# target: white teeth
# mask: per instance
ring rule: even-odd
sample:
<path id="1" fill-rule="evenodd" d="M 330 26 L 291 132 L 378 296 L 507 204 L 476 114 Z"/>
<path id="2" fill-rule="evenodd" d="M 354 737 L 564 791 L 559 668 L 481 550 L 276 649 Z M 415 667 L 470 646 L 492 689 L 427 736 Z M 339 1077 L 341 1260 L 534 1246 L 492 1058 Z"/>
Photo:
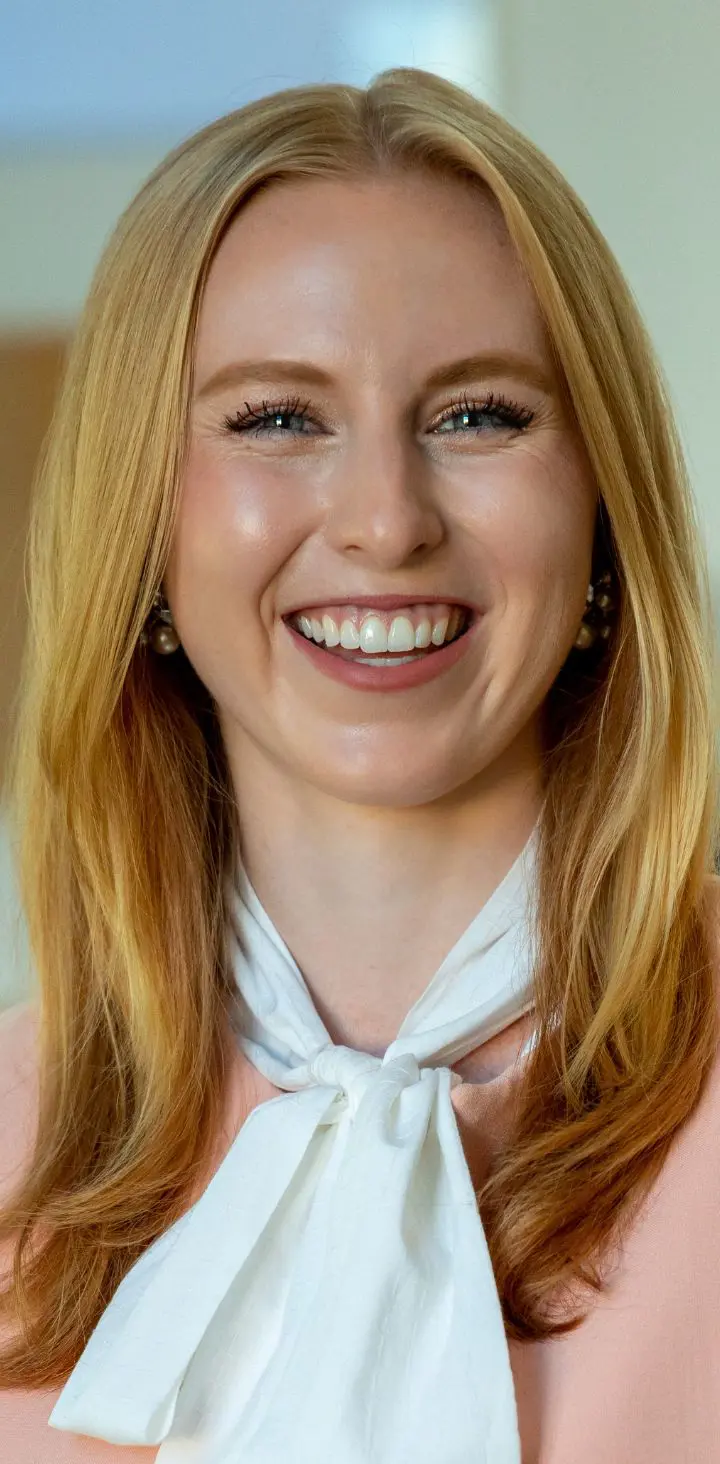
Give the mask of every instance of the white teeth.
<path id="1" fill-rule="evenodd" d="M 416 632 L 412 622 L 407 616 L 399 615 L 393 618 L 387 638 L 387 651 L 394 652 L 410 651 L 415 649 Z"/>
<path id="2" fill-rule="evenodd" d="M 415 630 L 411 621 L 408 617 L 401 615 L 393 617 L 389 631 L 379 617 L 371 614 L 364 619 L 359 632 L 361 650 L 366 653 L 401 652 L 415 649 Z"/>
<path id="3" fill-rule="evenodd" d="M 303 614 L 297 615 L 296 624 L 307 638 L 331 648 L 338 645 L 347 650 L 360 650 L 366 654 L 377 655 L 387 651 L 395 653 L 425 649 L 432 645 L 439 647 L 454 637 L 464 617 L 464 611 L 458 606 L 449 614 L 445 613 L 435 621 L 424 614 L 415 628 L 409 616 L 400 614 L 393 617 L 389 629 L 379 616 L 371 613 L 362 621 L 359 631 L 353 620 L 347 619 L 338 624 L 330 614 L 323 614 L 321 619 Z"/>
<path id="4" fill-rule="evenodd" d="M 390 655 L 385 657 L 377 656 L 373 658 L 372 666 L 397 666 L 412 663 L 416 658 L 412 656 L 402 656 Z M 352 658 L 353 663 L 360 663 L 365 658 L 361 655 Z"/>
<path id="5" fill-rule="evenodd" d="M 329 647 L 337 646 L 340 642 L 340 633 L 337 624 L 329 615 L 325 614 L 322 618 L 322 625 L 325 643 Z"/>
<path id="6" fill-rule="evenodd" d="M 356 626 L 351 620 L 346 620 L 342 622 L 340 629 L 340 643 L 343 648 L 350 650 L 357 650 L 360 646 L 360 636 Z"/>

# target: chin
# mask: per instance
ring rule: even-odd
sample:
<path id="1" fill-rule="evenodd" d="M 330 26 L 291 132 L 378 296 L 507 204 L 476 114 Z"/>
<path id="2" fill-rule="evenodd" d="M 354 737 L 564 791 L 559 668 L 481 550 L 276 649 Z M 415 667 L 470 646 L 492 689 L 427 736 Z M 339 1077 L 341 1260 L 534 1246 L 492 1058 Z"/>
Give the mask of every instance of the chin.
<path id="1" fill-rule="evenodd" d="M 379 752 L 376 760 L 365 758 L 363 767 L 345 768 L 332 765 L 329 759 L 324 760 L 320 777 L 317 765 L 306 770 L 304 778 L 330 797 L 349 804 L 379 807 L 414 807 L 442 800 L 468 781 L 477 769 L 460 769 L 458 758 L 444 759 L 433 766 L 424 763 L 413 766 L 411 758 L 406 758 L 404 766 L 394 765 Z"/>

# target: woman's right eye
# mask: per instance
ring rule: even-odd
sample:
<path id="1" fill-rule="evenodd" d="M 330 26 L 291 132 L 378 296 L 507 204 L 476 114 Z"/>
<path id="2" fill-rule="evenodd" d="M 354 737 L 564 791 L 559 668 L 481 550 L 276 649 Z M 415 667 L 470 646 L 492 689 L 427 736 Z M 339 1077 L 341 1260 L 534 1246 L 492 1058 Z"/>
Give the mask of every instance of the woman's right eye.
<path id="1" fill-rule="evenodd" d="M 223 426 L 230 433 L 261 435 L 276 429 L 282 431 L 278 419 L 296 417 L 300 420 L 306 416 L 309 403 L 301 404 L 300 398 L 276 403 L 265 402 L 255 405 L 245 402 L 245 412 L 238 411 L 232 415 L 228 415 L 223 418 Z"/>

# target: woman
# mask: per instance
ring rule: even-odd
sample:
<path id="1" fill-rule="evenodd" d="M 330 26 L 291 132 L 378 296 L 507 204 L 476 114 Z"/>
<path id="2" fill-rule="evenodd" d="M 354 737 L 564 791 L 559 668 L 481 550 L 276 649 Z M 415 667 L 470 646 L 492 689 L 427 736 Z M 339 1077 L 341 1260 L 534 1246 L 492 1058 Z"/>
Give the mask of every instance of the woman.
<path id="1" fill-rule="evenodd" d="M 0 1381 L 0 1439 L 14 1463 L 117 1460 L 465 1464 L 641 1464 L 720 1459 L 716 1320 L 717 890 L 711 872 L 718 817 L 708 585 L 670 408 L 637 310 L 603 238 L 553 165 L 484 104 L 430 73 L 395 69 L 361 90 L 341 85 L 302 87 L 259 100 L 204 129 L 163 161 L 121 219 L 98 270 L 75 341 L 40 476 L 30 539 L 31 630 L 13 768 L 24 897 L 42 997 L 4 1018 L 7 1131 L 2 1229 L 8 1259 Z"/>

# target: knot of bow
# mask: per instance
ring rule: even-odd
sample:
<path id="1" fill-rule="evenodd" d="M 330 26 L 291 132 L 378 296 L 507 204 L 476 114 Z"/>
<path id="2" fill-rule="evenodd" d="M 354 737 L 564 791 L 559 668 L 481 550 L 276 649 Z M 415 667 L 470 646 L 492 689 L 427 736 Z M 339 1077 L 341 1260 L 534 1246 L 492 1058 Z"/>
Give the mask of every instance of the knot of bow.
<path id="1" fill-rule="evenodd" d="M 363 1098 L 370 1087 L 387 1100 L 391 1100 L 404 1088 L 421 1081 L 425 1073 L 430 1076 L 434 1069 L 422 1069 L 413 1053 L 392 1054 L 389 1049 L 383 1058 L 339 1044 L 329 1043 L 322 1046 L 308 1062 L 308 1071 L 319 1085 L 338 1089 L 338 1095 L 347 1100 L 347 1109 L 340 1110 L 354 1116 Z M 451 1071 L 451 1088 L 462 1082 L 461 1076 Z"/>

